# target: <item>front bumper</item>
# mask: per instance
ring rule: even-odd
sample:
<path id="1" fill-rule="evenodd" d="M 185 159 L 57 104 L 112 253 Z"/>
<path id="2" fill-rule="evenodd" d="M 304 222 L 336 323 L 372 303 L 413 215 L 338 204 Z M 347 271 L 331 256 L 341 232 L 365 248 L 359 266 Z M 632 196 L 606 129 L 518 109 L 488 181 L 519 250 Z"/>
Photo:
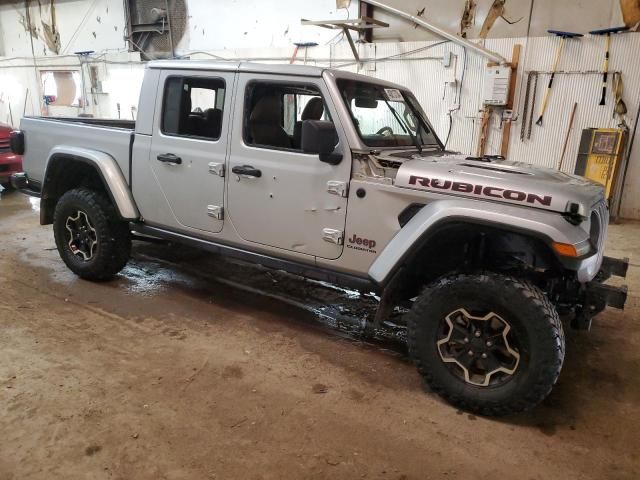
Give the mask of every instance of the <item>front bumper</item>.
<path id="1" fill-rule="evenodd" d="M 12 175 L 21 171 L 22 169 L 22 160 L 21 156 L 9 153 L 0 153 L 0 183 L 4 183 L 8 181 Z"/>

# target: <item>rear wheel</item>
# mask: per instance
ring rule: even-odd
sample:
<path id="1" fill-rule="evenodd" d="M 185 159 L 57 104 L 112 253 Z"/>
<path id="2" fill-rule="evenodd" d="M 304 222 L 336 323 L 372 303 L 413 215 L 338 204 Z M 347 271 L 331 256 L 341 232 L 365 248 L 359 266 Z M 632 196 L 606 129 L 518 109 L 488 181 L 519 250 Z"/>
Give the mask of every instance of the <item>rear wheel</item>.
<path id="1" fill-rule="evenodd" d="M 130 234 L 127 223 L 119 220 L 111 202 L 100 192 L 84 188 L 67 191 L 58 201 L 54 215 L 54 235 L 59 254 L 67 266 L 80 277 L 90 280 L 104 280 L 111 277 L 122 269 L 127 262 L 130 254 L 131 245 Z"/>
<path id="2" fill-rule="evenodd" d="M 548 395 L 557 379 L 564 359 L 564 339 L 562 325 L 555 309 L 541 290 L 528 282 L 511 277 L 492 273 L 460 274 L 443 277 L 427 287 L 418 298 L 407 317 L 410 354 L 428 385 L 446 400 L 459 408 L 484 415 L 501 415 L 531 409 Z"/>

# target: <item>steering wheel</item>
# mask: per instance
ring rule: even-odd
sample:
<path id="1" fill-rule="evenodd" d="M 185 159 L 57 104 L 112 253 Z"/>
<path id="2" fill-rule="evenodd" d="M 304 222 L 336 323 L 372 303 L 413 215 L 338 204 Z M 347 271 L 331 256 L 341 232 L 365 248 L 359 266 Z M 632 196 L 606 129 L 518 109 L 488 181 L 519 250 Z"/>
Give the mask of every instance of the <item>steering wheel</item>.
<path id="1" fill-rule="evenodd" d="M 384 135 L 386 131 L 389 135 L 393 135 L 394 133 L 391 127 L 387 126 L 384 126 L 375 133 L 378 135 Z"/>

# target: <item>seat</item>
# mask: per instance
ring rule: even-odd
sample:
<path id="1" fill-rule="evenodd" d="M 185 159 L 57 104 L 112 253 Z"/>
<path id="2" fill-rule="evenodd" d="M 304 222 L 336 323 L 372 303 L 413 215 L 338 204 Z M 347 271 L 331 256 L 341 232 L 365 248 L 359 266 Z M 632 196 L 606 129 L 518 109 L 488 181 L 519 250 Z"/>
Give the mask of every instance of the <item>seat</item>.
<path id="1" fill-rule="evenodd" d="M 202 130 L 198 133 L 202 136 L 213 138 L 219 138 L 221 130 L 222 118 L 222 110 L 215 108 L 210 108 L 205 110 L 204 117 L 201 129 Z"/>
<path id="2" fill-rule="evenodd" d="M 192 102 L 190 96 L 188 92 L 184 92 L 182 102 L 180 114 L 179 125 L 179 129 L 178 133 L 182 135 L 192 135 L 194 128 L 194 122 L 191 110 Z"/>
<path id="3" fill-rule="evenodd" d="M 283 148 L 291 148 L 291 139 L 280 124 L 281 114 L 281 110 L 279 98 L 274 95 L 270 95 L 261 97 L 252 110 L 249 120 L 249 133 L 253 143 L 261 145 L 266 145 Z"/>
<path id="4" fill-rule="evenodd" d="M 301 121 L 296 122 L 294 127 L 293 138 L 294 148 L 301 148 L 302 122 L 305 120 L 319 120 L 323 117 L 324 109 L 323 100 L 319 97 L 313 97 L 308 102 L 302 112 L 301 117 Z"/>

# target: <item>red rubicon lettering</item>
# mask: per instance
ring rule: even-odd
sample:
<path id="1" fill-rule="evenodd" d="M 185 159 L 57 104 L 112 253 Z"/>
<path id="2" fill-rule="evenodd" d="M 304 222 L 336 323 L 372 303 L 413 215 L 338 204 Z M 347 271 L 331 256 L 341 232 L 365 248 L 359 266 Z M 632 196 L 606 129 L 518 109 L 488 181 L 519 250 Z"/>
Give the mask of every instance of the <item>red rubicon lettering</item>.
<path id="1" fill-rule="evenodd" d="M 411 175 L 409 179 L 409 183 L 410 185 L 414 185 L 417 183 L 422 186 L 428 187 L 429 185 L 429 179 L 427 178 Z"/>
<path id="2" fill-rule="evenodd" d="M 496 187 L 492 187 L 486 186 L 488 187 L 484 187 L 482 191 L 483 195 L 496 198 L 503 198 L 502 191 L 504 190 L 501 188 Z M 493 193 L 494 191 L 498 193 Z"/>
<path id="3" fill-rule="evenodd" d="M 538 202 L 543 205 L 548 206 L 550 206 L 552 201 L 552 197 L 550 196 L 542 196 L 542 197 L 535 194 L 529 194 L 528 193 L 527 198 L 526 202 L 534 204 L 532 203 Z"/>
<path id="4" fill-rule="evenodd" d="M 467 193 L 471 193 L 488 197 L 504 199 L 517 202 L 526 202 L 532 204 L 538 204 L 546 206 L 550 206 L 552 202 L 552 197 L 547 195 L 541 195 L 514 190 L 506 190 L 499 187 L 480 185 L 476 185 L 464 182 L 455 182 L 448 180 L 410 175 L 408 182 L 409 185 L 418 185 L 424 187 L 428 187 L 439 190 L 449 190 L 454 192 Z"/>
<path id="5" fill-rule="evenodd" d="M 432 188 L 436 188 L 446 190 L 450 189 L 452 185 L 452 182 L 448 180 L 442 181 L 444 180 L 436 179 L 432 179 L 430 183 Z"/>
<path id="6" fill-rule="evenodd" d="M 503 194 L 504 198 L 509 200 L 522 201 L 526 199 L 527 195 L 523 192 L 511 190 L 505 190 Z"/>
<path id="7" fill-rule="evenodd" d="M 471 193 L 472 192 L 474 187 L 472 184 L 460 182 L 453 182 L 452 185 L 451 190 L 459 192 L 467 193 Z"/>

